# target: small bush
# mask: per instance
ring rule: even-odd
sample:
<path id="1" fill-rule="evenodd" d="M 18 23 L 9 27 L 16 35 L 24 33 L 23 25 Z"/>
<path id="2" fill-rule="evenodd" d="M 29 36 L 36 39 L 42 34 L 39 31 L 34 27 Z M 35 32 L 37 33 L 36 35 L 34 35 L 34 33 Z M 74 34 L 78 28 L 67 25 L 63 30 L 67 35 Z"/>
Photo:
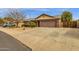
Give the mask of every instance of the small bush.
<path id="1" fill-rule="evenodd" d="M 29 22 L 22 25 L 22 27 L 36 27 L 36 23 L 32 21 L 29 21 Z"/>
<path id="2" fill-rule="evenodd" d="M 36 23 L 32 21 L 30 23 L 30 27 L 36 27 Z"/>

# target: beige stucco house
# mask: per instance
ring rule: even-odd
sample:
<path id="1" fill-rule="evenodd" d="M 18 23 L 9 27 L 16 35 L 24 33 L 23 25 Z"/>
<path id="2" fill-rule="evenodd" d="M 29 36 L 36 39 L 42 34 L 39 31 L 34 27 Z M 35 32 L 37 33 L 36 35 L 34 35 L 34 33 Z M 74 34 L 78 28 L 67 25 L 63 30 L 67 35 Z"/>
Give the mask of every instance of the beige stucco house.
<path id="1" fill-rule="evenodd" d="M 52 16 L 45 14 L 43 14 L 35 18 L 36 22 L 37 20 L 37 26 L 40 27 L 60 27 L 61 25 L 60 26 L 61 20 L 59 17 Z"/>

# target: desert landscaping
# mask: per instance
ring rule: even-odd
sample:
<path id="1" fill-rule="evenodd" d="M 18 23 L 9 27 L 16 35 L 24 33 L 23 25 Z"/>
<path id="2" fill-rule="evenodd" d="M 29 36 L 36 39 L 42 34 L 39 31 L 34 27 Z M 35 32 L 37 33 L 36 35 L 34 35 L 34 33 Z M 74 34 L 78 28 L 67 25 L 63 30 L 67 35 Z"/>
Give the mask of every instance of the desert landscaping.
<path id="1" fill-rule="evenodd" d="M 13 8 L 15 9 L 10 9 L 8 8 L 6 13 L 4 13 L 3 17 L 0 18 L 0 49 L 1 49 L 0 51 L 4 49 L 5 50 L 4 48 L 8 48 L 7 50 L 12 51 L 79 51 L 79 14 L 76 13 L 79 13 L 75 11 L 79 11 L 79 9 L 75 9 L 75 8 L 63 11 L 62 11 L 63 9 L 62 8 L 58 9 L 56 8 L 55 10 L 54 8 L 50 9 L 51 8 L 45 9 L 40 8 L 36 9 L 29 8 L 22 9 L 16 8 L 18 9 Z M 48 13 L 47 9 L 48 10 L 50 10 Z M 47 10 L 45 11 L 45 12 L 42 10 Z M 40 11 L 41 9 L 41 13 Z M 57 9 L 57 13 L 56 11 Z M 58 11 L 59 10 L 61 11 Z"/>
<path id="2" fill-rule="evenodd" d="M 31 48 L 33 52 L 34 51 L 70 51 L 75 50 L 73 51 L 79 50 L 79 29 L 77 28 L 45 28 L 41 27 L 31 28 L 26 28 L 24 31 L 23 28 L 4 28 L 0 27 L 0 31 L 2 31 L 12 36 L 23 43 L 24 44 Z"/>

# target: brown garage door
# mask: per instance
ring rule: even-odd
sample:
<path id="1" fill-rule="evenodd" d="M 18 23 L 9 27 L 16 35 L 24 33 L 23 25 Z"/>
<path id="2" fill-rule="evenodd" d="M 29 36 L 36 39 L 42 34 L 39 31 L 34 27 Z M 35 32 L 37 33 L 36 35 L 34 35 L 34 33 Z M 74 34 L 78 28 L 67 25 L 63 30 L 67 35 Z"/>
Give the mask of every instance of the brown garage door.
<path id="1" fill-rule="evenodd" d="M 56 22 L 51 20 L 43 20 L 45 21 L 40 21 L 39 23 L 40 27 L 56 27 Z"/>

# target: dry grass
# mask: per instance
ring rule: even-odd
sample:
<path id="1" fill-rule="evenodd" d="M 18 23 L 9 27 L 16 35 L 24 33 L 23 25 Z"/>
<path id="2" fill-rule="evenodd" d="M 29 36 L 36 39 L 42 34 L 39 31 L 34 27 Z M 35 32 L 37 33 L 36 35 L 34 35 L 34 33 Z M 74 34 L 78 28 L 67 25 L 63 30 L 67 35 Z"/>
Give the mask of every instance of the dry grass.
<path id="1" fill-rule="evenodd" d="M 4 28 L 0 28 L 0 30 L 5 32 L 11 35 L 19 40 L 31 48 L 33 49 L 31 50 L 38 51 L 51 51 L 55 50 L 56 51 L 57 50 L 58 51 L 62 50 L 60 51 L 64 50 L 62 51 L 67 50 L 71 50 L 69 51 L 74 50 L 79 50 L 79 29 L 76 29 L 72 28 L 74 29 L 70 28 L 26 28 L 26 30 L 22 30 L 22 28 L 20 29 L 16 28 L 18 29 L 13 28 L 13 29 Z"/>

